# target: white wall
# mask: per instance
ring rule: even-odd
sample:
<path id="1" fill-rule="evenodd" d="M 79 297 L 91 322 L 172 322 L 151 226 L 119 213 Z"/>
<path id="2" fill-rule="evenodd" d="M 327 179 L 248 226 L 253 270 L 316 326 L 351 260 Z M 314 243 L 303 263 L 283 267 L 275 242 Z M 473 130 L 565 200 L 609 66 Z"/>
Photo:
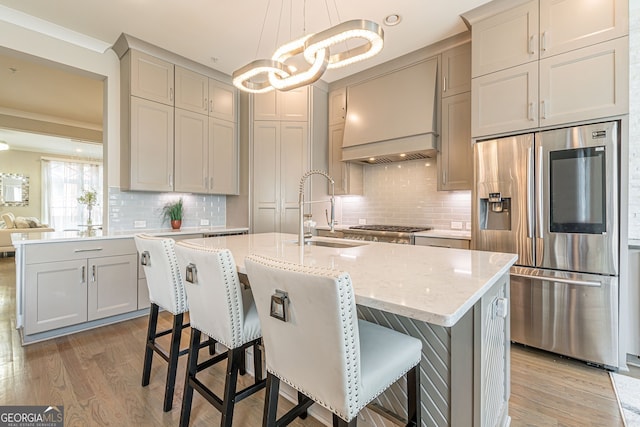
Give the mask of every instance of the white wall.
<path id="1" fill-rule="evenodd" d="M 629 58 L 630 73 L 629 78 L 630 89 L 629 100 L 629 169 L 629 239 L 640 239 L 640 1 L 632 0 L 629 4 L 630 51 Z"/>

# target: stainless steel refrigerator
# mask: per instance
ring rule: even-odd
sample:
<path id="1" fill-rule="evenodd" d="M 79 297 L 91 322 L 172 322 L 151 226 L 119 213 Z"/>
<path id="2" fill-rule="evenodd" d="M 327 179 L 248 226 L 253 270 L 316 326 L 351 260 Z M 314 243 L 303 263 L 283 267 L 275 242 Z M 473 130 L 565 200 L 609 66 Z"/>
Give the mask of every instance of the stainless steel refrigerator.
<path id="1" fill-rule="evenodd" d="M 520 257 L 511 271 L 511 337 L 513 341 L 613 368 L 618 367 L 619 209 L 619 162 L 620 122 L 616 121 L 526 134 L 478 142 L 474 146 L 474 172 L 472 245 L 474 249 L 516 253 Z"/>

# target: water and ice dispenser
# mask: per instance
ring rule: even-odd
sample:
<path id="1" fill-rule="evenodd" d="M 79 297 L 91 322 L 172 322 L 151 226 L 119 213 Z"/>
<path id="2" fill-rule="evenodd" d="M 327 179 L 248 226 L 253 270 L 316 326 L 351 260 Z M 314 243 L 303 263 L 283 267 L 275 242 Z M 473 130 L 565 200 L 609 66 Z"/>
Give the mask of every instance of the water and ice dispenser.
<path id="1" fill-rule="evenodd" d="M 487 198 L 480 198 L 479 221 L 480 229 L 485 230 L 511 230 L 511 197 L 502 197 L 502 193 L 489 193 Z"/>

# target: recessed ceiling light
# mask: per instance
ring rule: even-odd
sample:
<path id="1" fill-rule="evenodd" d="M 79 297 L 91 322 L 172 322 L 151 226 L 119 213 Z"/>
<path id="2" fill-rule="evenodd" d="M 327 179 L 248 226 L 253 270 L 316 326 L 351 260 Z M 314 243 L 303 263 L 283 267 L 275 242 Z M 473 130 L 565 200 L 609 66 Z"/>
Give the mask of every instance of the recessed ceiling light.
<path id="1" fill-rule="evenodd" d="M 401 22 L 402 18 L 399 14 L 390 14 L 384 18 L 384 24 L 388 26 L 393 26 L 397 25 Z"/>
<path id="2" fill-rule="evenodd" d="M 9 150 L 9 145 L 4 141 L 0 141 L 0 151 L 4 151 Z"/>

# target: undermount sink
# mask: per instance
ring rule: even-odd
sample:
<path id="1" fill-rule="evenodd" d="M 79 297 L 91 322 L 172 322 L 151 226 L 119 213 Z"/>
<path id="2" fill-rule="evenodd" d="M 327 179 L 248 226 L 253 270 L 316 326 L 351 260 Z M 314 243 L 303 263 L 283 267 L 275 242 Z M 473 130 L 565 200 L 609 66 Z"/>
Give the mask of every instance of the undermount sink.
<path id="1" fill-rule="evenodd" d="M 353 242 L 335 241 L 313 240 L 309 240 L 304 243 L 307 245 L 322 246 L 336 248 L 346 248 L 362 246 L 368 244 L 365 242 Z"/>

